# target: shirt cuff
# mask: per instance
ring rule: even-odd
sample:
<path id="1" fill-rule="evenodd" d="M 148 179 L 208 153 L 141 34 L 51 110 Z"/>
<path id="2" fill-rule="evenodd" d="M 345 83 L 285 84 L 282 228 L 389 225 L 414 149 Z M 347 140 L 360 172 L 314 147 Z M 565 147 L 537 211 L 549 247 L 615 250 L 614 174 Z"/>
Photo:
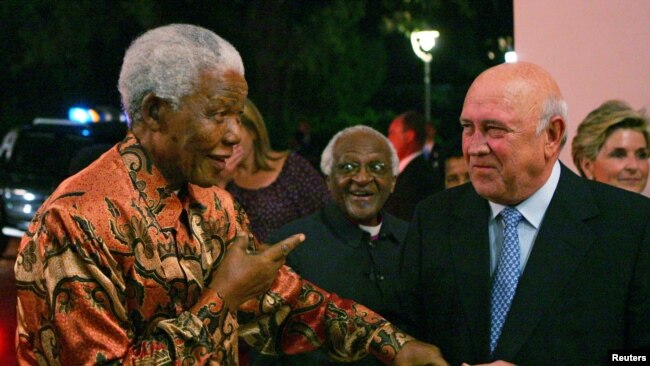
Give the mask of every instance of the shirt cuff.
<path id="1" fill-rule="evenodd" d="M 391 365 L 397 354 L 404 346 L 408 342 L 415 339 L 414 338 L 400 330 L 390 323 L 386 323 L 373 333 L 369 347 L 369 353 L 376 357 L 381 362 L 387 365 Z"/>

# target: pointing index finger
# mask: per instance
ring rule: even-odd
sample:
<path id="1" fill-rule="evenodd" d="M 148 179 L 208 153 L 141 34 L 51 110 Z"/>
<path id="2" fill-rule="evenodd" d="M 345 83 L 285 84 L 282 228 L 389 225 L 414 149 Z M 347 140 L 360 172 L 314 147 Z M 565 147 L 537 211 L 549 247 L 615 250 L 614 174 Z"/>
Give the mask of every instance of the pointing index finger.
<path id="1" fill-rule="evenodd" d="M 285 259 L 288 254 L 292 251 L 305 240 L 304 234 L 296 234 L 277 243 L 266 251 L 271 253 L 269 254 L 274 261 Z"/>

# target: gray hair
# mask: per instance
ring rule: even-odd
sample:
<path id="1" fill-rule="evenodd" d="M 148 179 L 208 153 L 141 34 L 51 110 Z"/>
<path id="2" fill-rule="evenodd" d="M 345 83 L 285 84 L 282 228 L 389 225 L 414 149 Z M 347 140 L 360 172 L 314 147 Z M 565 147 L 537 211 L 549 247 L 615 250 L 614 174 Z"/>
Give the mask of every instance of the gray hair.
<path id="1" fill-rule="evenodd" d="M 200 73 L 206 69 L 214 69 L 222 73 L 232 69 L 244 76 L 244 66 L 238 51 L 229 43 L 210 30 L 189 24 L 172 24 L 150 30 L 134 40 L 127 50 L 123 62 L 118 84 L 118 88 L 121 95 L 123 108 L 129 119 L 130 124 L 141 119 L 140 107 L 143 99 L 149 92 L 170 102 L 173 108 L 178 109 L 182 98 L 193 92 Z"/>
<path id="2" fill-rule="evenodd" d="M 553 116 L 559 116 L 566 122 L 568 122 L 568 107 L 566 101 L 560 97 L 556 96 L 549 96 L 546 101 L 541 112 L 540 120 L 537 127 L 536 132 L 539 136 L 548 126 Z M 561 142 L 561 146 L 564 146 L 567 140 L 568 132 L 566 128 L 563 134 Z"/>
<path id="3" fill-rule="evenodd" d="M 341 130 L 332 137 L 323 151 L 320 164 L 321 171 L 328 177 L 331 173 L 333 162 L 333 149 L 337 141 L 342 137 L 358 132 L 365 132 L 376 136 L 383 140 L 388 147 L 391 155 L 391 160 L 393 175 L 397 176 L 399 172 L 399 161 L 397 153 L 394 147 L 387 137 L 371 127 L 363 125 L 358 125 L 350 127 Z"/>

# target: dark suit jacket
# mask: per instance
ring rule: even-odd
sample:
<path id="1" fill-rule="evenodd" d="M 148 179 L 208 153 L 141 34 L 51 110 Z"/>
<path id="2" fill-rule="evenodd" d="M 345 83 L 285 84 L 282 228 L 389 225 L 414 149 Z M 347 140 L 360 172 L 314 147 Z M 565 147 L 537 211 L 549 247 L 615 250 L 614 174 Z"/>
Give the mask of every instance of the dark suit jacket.
<path id="1" fill-rule="evenodd" d="M 415 210 L 416 205 L 425 198 L 434 193 L 444 188 L 441 184 L 440 180 L 436 179 L 434 171 L 430 163 L 425 159 L 423 155 L 420 155 L 412 160 L 399 175 L 397 179 L 394 191 L 388 199 L 384 207 L 386 211 L 406 221 L 410 221 Z"/>
<path id="2" fill-rule="evenodd" d="M 650 348 L 650 200 L 644 196 L 580 178 L 563 166 L 559 183 L 543 220 L 505 323 L 494 357 L 522 365 L 607 365 L 607 350 Z M 409 230 L 405 259 L 406 274 L 414 284 L 415 302 L 425 326 L 420 336 L 441 348 L 444 356 L 454 366 L 466 361 L 471 364 L 489 361 L 490 288 L 488 223 L 490 209 L 486 200 L 477 195 L 470 183 L 433 196 L 421 203 Z"/>

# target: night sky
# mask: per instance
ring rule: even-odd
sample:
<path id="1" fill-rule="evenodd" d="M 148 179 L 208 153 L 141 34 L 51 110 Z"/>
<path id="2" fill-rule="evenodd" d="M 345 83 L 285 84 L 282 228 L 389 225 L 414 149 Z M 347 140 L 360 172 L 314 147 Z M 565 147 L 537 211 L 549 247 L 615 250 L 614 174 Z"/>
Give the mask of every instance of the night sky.
<path id="1" fill-rule="evenodd" d="M 457 118 L 464 94 L 470 82 L 480 71 L 501 61 L 503 49 L 499 49 L 498 38 L 512 36 L 512 1 L 455 0 L 443 1 L 354 0 L 310 1 L 287 0 L 215 1 L 119 1 L 115 0 L 71 1 L 4 0 L 0 5 L 2 52 L 0 133 L 38 117 L 65 117 L 69 106 L 76 104 L 119 107 L 119 97 L 116 86 L 122 57 L 131 40 L 149 28 L 174 22 L 187 22 L 210 28 L 236 46 L 244 59 L 251 97 L 261 109 L 276 145 L 282 146 L 284 137 L 292 131 L 296 118 L 309 118 L 318 130 L 338 129 L 346 124 L 365 123 L 383 129 L 394 115 L 410 109 L 423 110 L 423 63 L 415 55 L 405 34 L 395 25 L 410 28 L 427 24 L 441 32 L 431 65 L 433 118 L 443 136 L 457 133 Z M 489 52 L 496 54 L 494 60 L 488 57 Z"/>

